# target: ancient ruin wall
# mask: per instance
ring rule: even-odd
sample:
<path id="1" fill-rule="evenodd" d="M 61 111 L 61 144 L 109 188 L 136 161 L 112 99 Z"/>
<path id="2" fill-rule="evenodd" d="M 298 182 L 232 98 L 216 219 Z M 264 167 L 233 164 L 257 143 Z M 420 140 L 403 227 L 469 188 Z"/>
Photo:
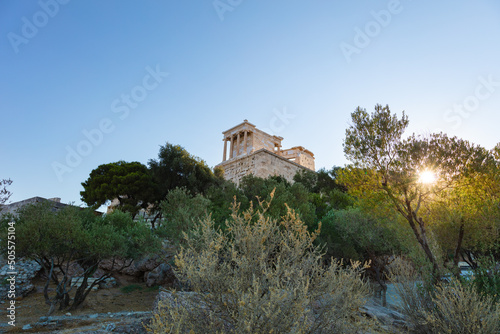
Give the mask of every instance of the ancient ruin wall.
<path id="1" fill-rule="evenodd" d="M 233 182 L 238 185 L 243 177 L 250 174 L 259 177 L 266 178 L 271 175 L 280 175 L 292 183 L 294 175 L 300 170 L 308 170 L 308 169 L 300 165 L 268 151 L 264 149 L 261 149 L 249 155 L 227 161 L 218 165 L 224 169 L 224 178 Z"/>

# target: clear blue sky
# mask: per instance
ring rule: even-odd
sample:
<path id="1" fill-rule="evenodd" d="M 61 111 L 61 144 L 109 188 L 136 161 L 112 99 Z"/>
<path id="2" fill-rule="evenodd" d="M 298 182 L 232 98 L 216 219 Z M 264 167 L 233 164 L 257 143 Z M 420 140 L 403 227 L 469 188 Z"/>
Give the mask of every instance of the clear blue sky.
<path id="1" fill-rule="evenodd" d="M 500 140 L 500 1 L 432 1 L 216 0 L 178 1 L 170 0 L 58 0 L 1 0 L 0 5 L 0 100 L 1 120 L 0 143 L 0 178 L 12 178 L 12 202 L 35 196 L 61 197 L 63 202 L 80 203 L 81 184 L 98 165 L 121 160 L 146 162 L 156 157 L 160 146 L 168 142 L 181 145 L 213 166 L 221 162 L 223 146 L 221 132 L 247 119 L 258 127 L 284 137 L 284 147 L 302 145 L 316 154 L 316 168 L 345 165 L 342 144 L 351 113 L 358 105 L 372 111 L 375 103 L 388 104 L 393 112 L 406 111 L 410 119 L 410 132 L 425 134 L 438 130 L 467 139 L 490 149 Z"/>

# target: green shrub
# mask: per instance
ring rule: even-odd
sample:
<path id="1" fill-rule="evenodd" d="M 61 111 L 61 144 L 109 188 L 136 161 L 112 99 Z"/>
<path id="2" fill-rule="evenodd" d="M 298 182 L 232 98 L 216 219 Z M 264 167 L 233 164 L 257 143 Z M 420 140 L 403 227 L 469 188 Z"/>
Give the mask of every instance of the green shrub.
<path id="1" fill-rule="evenodd" d="M 128 293 L 127 294 L 137 290 L 141 290 L 144 288 L 141 286 L 136 284 L 132 284 L 130 285 L 125 286 L 121 288 L 120 287 L 121 292 L 126 293 Z"/>
<path id="2" fill-rule="evenodd" d="M 159 291 L 160 287 L 159 285 L 156 285 L 149 287 L 145 290 L 149 292 L 150 291 Z"/>
<path id="3" fill-rule="evenodd" d="M 190 195 L 186 188 L 176 188 L 169 191 L 164 201 L 161 202 L 160 206 L 164 215 L 164 220 L 156 231 L 159 236 L 167 238 L 175 244 L 177 244 L 182 238 L 183 232 L 188 232 L 192 229 L 196 222 L 206 215 L 207 209 L 211 202 L 201 194 L 197 194 L 193 196 Z"/>
<path id="4" fill-rule="evenodd" d="M 479 293 L 484 295 L 488 295 L 494 298 L 498 302 L 500 298 L 500 270 L 497 266 L 495 261 L 493 257 L 491 258 L 484 258 L 478 261 L 479 266 L 474 270 L 474 274 L 473 278 L 471 282 L 474 287 Z"/>
<path id="5" fill-rule="evenodd" d="M 291 209 L 280 221 L 267 217 L 265 212 L 269 205 L 261 203 L 262 210 L 249 209 L 240 214 L 236 205 L 224 231 L 218 229 L 210 218 L 201 221 L 191 235 L 186 235 L 186 244 L 176 256 L 177 276 L 182 283 L 189 286 L 193 292 L 173 294 L 170 302 L 162 301 L 148 329 L 154 333 L 314 333 L 354 333 L 366 331 L 372 321 L 360 316 L 359 308 L 364 305 L 369 289 L 367 283 L 360 279 L 363 268 L 359 262 L 347 267 L 336 261 L 326 268 L 321 265 L 322 250 L 312 243 L 319 232 L 309 233 L 307 227 Z"/>

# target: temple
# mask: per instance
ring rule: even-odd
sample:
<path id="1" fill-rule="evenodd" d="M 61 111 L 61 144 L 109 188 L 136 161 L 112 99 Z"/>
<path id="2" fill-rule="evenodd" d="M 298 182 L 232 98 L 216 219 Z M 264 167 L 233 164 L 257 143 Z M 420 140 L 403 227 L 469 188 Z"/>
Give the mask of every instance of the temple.
<path id="1" fill-rule="evenodd" d="M 224 171 L 224 178 L 232 181 L 238 185 L 242 177 L 246 175 L 252 174 L 259 177 L 266 178 L 272 175 L 280 175 L 289 181 L 293 183 L 293 176 L 300 170 L 307 170 L 314 171 L 314 154 L 310 151 L 301 146 L 296 146 L 289 149 L 282 149 L 282 137 L 268 134 L 256 128 L 257 127 L 244 119 L 244 122 L 223 132 L 223 141 L 224 145 L 222 162 L 216 166 L 221 167 Z"/>

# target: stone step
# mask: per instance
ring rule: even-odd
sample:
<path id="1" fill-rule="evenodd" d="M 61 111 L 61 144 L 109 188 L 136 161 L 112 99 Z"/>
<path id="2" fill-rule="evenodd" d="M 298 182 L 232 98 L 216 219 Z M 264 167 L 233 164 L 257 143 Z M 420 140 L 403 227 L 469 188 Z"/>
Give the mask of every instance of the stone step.
<path id="1" fill-rule="evenodd" d="M 116 281 L 113 277 L 109 277 L 103 281 L 93 287 L 92 290 L 96 290 L 98 289 L 100 285 L 108 286 L 108 287 L 116 285 Z M 73 279 L 72 277 L 71 285 L 76 287 L 80 287 L 83 282 L 84 278 L 85 277 L 74 277 Z M 88 286 L 89 286 L 95 282 L 99 278 L 94 278 L 92 277 L 87 279 L 87 282 Z"/>

